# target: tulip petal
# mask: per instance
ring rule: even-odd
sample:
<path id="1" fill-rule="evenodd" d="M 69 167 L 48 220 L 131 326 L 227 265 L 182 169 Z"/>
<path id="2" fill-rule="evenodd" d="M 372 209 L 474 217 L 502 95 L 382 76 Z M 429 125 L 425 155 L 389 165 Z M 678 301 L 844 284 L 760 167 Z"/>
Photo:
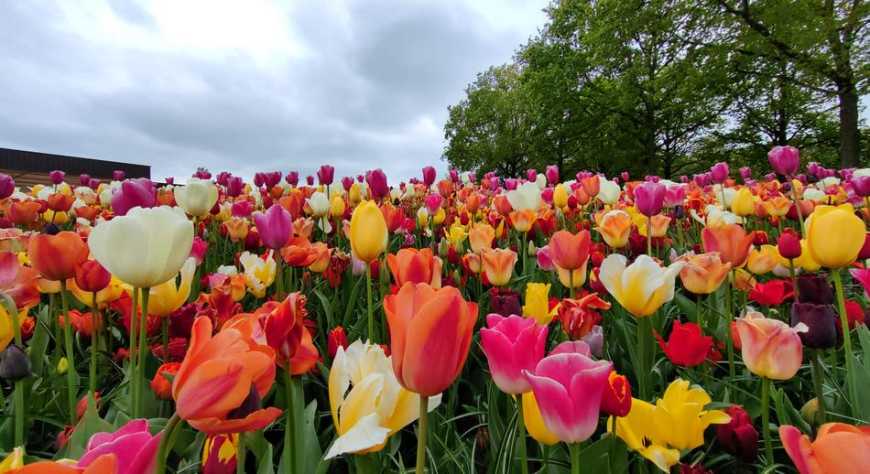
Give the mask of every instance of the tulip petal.
<path id="1" fill-rule="evenodd" d="M 362 418 L 348 431 L 337 438 L 327 452 L 323 459 L 330 459 L 342 454 L 362 451 L 384 443 L 386 440 L 390 430 L 381 426 L 379 418 L 374 412 Z"/>

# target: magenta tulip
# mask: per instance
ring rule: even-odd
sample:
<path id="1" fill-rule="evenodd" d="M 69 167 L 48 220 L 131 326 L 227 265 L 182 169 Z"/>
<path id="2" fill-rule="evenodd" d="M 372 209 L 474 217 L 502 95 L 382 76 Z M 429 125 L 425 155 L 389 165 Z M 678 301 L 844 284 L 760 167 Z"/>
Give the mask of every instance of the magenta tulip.
<path id="1" fill-rule="evenodd" d="M 113 194 L 111 202 L 113 211 L 115 215 L 123 216 L 131 209 L 135 207 L 150 208 L 156 205 L 155 185 L 147 178 L 137 178 L 123 181 L 120 188 L 116 189 Z"/>
<path id="2" fill-rule="evenodd" d="M 504 392 L 510 394 L 520 394 L 530 391 L 531 387 L 523 372 L 533 370 L 537 364 L 544 356 L 548 332 L 548 328 L 537 324 L 534 319 L 513 315 L 506 317 L 496 314 L 489 314 L 486 319 L 488 327 L 480 329 L 481 344 L 486 355 L 491 374 L 496 385 Z"/>
<path id="3" fill-rule="evenodd" d="M 513 190 L 517 189 L 518 183 L 517 179 L 512 178 L 508 178 L 504 180 L 504 185 L 506 190 Z"/>
<path id="4" fill-rule="evenodd" d="M 128 422 L 114 433 L 100 432 L 93 435 L 88 442 L 84 453 L 77 463 L 77 468 L 86 468 L 101 456 L 107 454 L 114 454 L 116 458 L 116 472 L 128 474 L 142 474 L 154 472 L 157 451 L 160 443 L 162 431 L 155 435 L 150 435 L 148 419 L 135 419 Z"/>
<path id="5" fill-rule="evenodd" d="M 282 248 L 288 241 L 291 235 L 292 229 L 292 217 L 289 212 L 279 205 L 272 205 L 265 213 L 257 212 L 253 214 L 254 219 L 259 235 L 265 246 L 276 250 Z"/>
<path id="6" fill-rule="evenodd" d="M 122 181 L 126 178 L 126 174 L 125 171 L 121 170 L 114 170 L 112 173 L 112 179 L 116 181 Z"/>
<path id="7" fill-rule="evenodd" d="M 667 188 L 661 184 L 648 181 L 635 188 L 634 193 L 636 206 L 639 212 L 646 216 L 650 217 L 659 214 L 662 209 Z"/>
<path id="8" fill-rule="evenodd" d="M 353 185 L 354 181 L 352 177 L 348 176 L 346 176 L 341 179 L 342 186 L 345 191 L 349 191 Z"/>
<path id="9" fill-rule="evenodd" d="M 549 184 L 556 184 L 559 180 L 559 169 L 557 165 L 548 165 L 545 171 L 545 175 Z"/>
<path id="10" fill-rule="evenodd" d="M 800 164 L 799 150 L 791 146 L 776 146 L 768 152 L 768 159 L 771 166 L 776 172 L 784 176 L 791 177 L 799 170 Z"/>
<path id="11" fill-rule="evenodd" d="M 229 176 L 226 181 L 226 194 L 231 197 L 235 197 L 240 195 L 244 188 L 244 183 L 241 177 L 233 176 Z"/>
<path id="12" fill-rule="evenodd" d="M 433 166 L 427 166 L 422 169 L 423 182 L 427 187 L 432 185 L 435 181 L 437 176 L 437 172 Z"/>
<path id="13" fill-rule="evenodd" d="M 289 171 L 285 176 L 285 182 L 292 186 L 296 186 L 298 183 L 299 179 L 299 175 L 297 171 Z"/>
<path id="14" fill-rule="evenodd" d="M 0 173 L 0 199 L 4 199 L 12 195 L 15 189 L 15 181 L 11 176 L 4 173 Z"/>
<path id="15" fill-rule="evenodd" d="M 534 371 L 524 371 L 537 400 L 544 423 L 551 432 L 562 441 L 568 443 L 577 443 L 585 441 L 595 432 L 598 423 L 601 400 L 613 364 L 608 361 L 595 361 L 581 353 L 560 353 L 545 357 L 537 365 Z"/>
<path id="16" fill-rule="evenodd" d="M 376 169 L 366 173 L 366 181 L 372 198 L 379 199 L 386 197 L 389 193 L 389 187 L 387 183 L 387 178 L 384 172 L 380 169 Z"/>
<path id="17" fill-rule="evenodd" d="M 724 183 L 728 178 L 730 173 L 728 165 L 726 162 L 718 162 L 711 167 L 710 171 L 711 177 L 714 183 Z"/>
<path id="18" fill-rule="evenodd" d="M 334 167 L 330 165 L 322 165 L 317 172 L 317 177 L 320 184 L 325 185 L 331 185 L 334 180 Z"/>
<path id="19" fill-rule="evenodd" d="M 58 185 L 65 181 L 64 180 L 65 176 L 65 172 L 60 170 L 54 170 L 49 173 L 49 177 L 53 185 Z"/>
<path id="20" fill-rule="evenodd" d="M 211 179 L 212 175 L 210 171 L 207 169 L 203 167 L 198 167 L 197 170 L 192 176 L 200 179 L 207 180 Z"/>
<path id="21" fill-rule="evenodd" d="M 82 173 L 79 177 L 79 184 L 82 186 L 88 186 L 91 179 L 90 175 L 86 173 Z"/>
<path id="22" fill-rule="evenodd" d="M 862 197 L 866 197 L 870 196 L 870 176 L 853 176 L 850 181 L 853 189 L 856 195 Z"/>

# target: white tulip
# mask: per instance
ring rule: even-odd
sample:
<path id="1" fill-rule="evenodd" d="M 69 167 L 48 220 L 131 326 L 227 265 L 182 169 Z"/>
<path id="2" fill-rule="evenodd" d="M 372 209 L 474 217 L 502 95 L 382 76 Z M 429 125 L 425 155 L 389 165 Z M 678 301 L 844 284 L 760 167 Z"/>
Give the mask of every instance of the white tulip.
<path id="1" fill-rule="evenodd" d="M 541 202 L 541 189 L 533 182 L 525 182 L 516 189 L 507 192 L 506 196 L 513 209 L 518 212 L 527 210 L 536 211 L 539 209 Z"/>
<path id="2" fill-rule="evenodd" d="M 194 235 L 193 226 L 181 209 L 162 206 L 153 208 L 134 207 L 124 216 L 117 216 L 108 221 L 100 221 L 89 234 L 88 243 L 92 256 L 110 272 L 122 281 L 138 288 L 149 288 L 165 282 L 174 277 L 179 271 L 190 253 Z"/>
<path id="3" fill-rule="evenodd" d="M 314 216 L 317 217 L 321 217 L 327 214 L 330 209 L 330 202 L 325 193 L 319 191 L 312 194 L 308 199 L 308 204 L 311 209 Z"/>
<path id="4" fill-rule="evenodd" d="M 190 178 L 185 186 L 176 188 L 174 194 L 177 204 L 185 210 L 189 215 L 197 217 L 202 217 L 209 213 L 217 201 L 218 197 L 218 190 L 215 184 L 210 181 L 197 178 Z"/>
<path id="5" fill-rule="evenodd" d="M 620 185 L 610 180 L 599 178 L 599 191 L 597 198 L 601 201 L 606 204 L 612 205 L 616 203 L 620 194 Z"/>

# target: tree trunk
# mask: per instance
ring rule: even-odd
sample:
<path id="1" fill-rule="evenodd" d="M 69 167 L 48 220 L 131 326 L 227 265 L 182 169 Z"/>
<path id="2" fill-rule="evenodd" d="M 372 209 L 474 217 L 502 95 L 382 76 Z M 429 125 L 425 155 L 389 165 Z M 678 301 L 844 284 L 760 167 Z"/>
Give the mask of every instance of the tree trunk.
<path id="1" fill-rule="evenodd" d="M 839 119 L 840 151 L 841 167 L 845 168 L 857 166 L 860 151 L 859 146 L 859 131 L 858 127 L 859 111 L 858 106 L 859 98 L 853 81 L 839 81 L 837 84 L 837 91 L 839 103 Z"/>

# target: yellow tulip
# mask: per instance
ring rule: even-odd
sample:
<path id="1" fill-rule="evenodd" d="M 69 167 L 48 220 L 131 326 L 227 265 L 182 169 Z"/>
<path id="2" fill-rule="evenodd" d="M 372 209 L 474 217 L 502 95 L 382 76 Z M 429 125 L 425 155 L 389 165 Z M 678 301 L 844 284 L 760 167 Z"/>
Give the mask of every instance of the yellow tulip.
<path id="1" fill-rule="evenodd" d="M 24 449 L 21 447 L 15 447 L 11 453 L 0 463 L 0 473 L 12 472 L 14 470 L 22 468 L 24 465 Z"/>
<path id="2" fill-rule="evenodd" d="M 388 229 L 382 213 L 373 201 L 364 201 L 354 210 L 350 224 L 350 239 L 353 252 L 356 257 L 366 263 L 370 263 L 379 257 L 384 251 L 387 245 L 388 235 Z"/>
<path id="3" fill-rule="evenodd" d="M 652 237 L 658 238 L 666 236 L 671 218 L 662 214 L 654 215 L 651 219 L 639 214 L 642 218 L 636 222 L 639 234 L 645 238 L 647 235 L 647 229 L 650 219 L 652 222 Z"/>
<path id="4" fill-rule="evenodd" d="M 570 271 L 556 265 L 555 268 L 560 282 L 564 287 L 569 289 L 582 287 L 585 283 L 587 278 L 587 271 L 588 259 L 581 267 Z"/>
<path id="5" fill-rule="evenodd" d="M 266 289 L 273 283 L 276 275 L 276 263 L 272 255 L 273 251 L 269 250 L 264 258 L 246 251 L 238 258 L 244 270 L 245 282 L 248 288 L 256 297 L 261 298 L 265 296 Z"/>
<path id="6" fill-rule="evenodd" d="M 547 325 L 553 318 L 556 313 L 556 308 L 550 311 L 549 304 L 549 292 L 551 285 L 548 283 L 528 283 L 525 292 L 525 303 L 523 307 L 523 315 L 534 319 L 538 324 Z"/>
<path id="7" fill-rule="evenodd" d="M 798 258 L 794 259 L 794 266 L 810 273 L 818 271 L 822 266 L 815 260 L 810 252 L 807 239 L 801 239 L 801 254 Z M 781 264 L 786 267 L 790 264 L 787 259 L 782 258 Z"/>
<path id="8" fill-rule="evenodd" d="M 631 410 L 627 416 L 608 420 L 608 431 L 616 433 L 629 447 L 654 463 L 664 472 L 670 472 L 670 468 L 679 462 L 681 451 L 695 448 L 704 444 L 704 432 L 709 425 L 729 423 L 730 418 L 725 412 L 718 410 L 704 410 L 705 406 L 713 401 L 701 387 L 690 388 L 689 382 L 681 379 L 676 379 L 667 388 L 663 398 L 657 400 L 655 405 L 639 399 L 632 399 Z"/>
<path id="9" fill-rule="evenodd" d="M 429 213 L 425 207 L 420 207 L 416 214 L 418 227 L 423 228 L 428 227 L 429 219 Z"/>
<path id="10" fill-rule="evenodd" d="M 97 306 L 103 308 L 108 304 L 120 298 L 124 292 L 124 284 L 117 278 L 112 276 L 109 285 L 105 288 L 97 292 L 96 296 Z M 89 307 L 93 307 L 92 292 L 81 290 L 76 284 L 74 278 L 67 280 L 67 289 L 79 302 Z"/>
<path id="11" fill-rule="evenodd" d="M 844 204 L 839 206 L 832 206 L 822 205 L 817 207 L 806 221 L 807 239 L 808 248 L 813 260 L 822 266 L 833 269 L 837 269 L 848 266 L 855 261 L 865 241 L 866 229 L 863 220 L 855 215 L 853 207 L 849 204 Z"/>
<path id="12" fill-rule="evenodd" d="M 189 297 L 191 289 L 191 284 L 195 275 L 196 267 L 196 261 L 192 258 L 188 258 L 180 271 L 180 284 L 176 282 L 175 278 L 156 286 L 150 288 L 149 297 L 148 314 L 163 317 L 167 316 L 182 306 Z"/>
<path id="13" fill-rule="evenodd" d="M 566 207 L 568 202 L 569 196 L 568 190 L 564 184 L 558 184 L 555 188 L 553 194 L 553 203 L 555 207 L 562 209 Z"/>
<path id="14" fill-rule="evenodd" d="M 343 216 L 346 209 L 345 201 L 342 196 L 336 195 L 331 199 L 330 212 L 331 216 L 335 218 Z"/>
<path id="15" fill-rule="evenodd" d="M 600 270 L 600 280 L 610 294 L 628 311 L 636 317 L 643 317 L 652 315 L 666 302 L 670 301 L 674 295 L 675 279 L 685 264 L 681 262 L 672 263 L 669 267 L 663 268 L 654 260 L 646 255 L 640 255 L 631 265 L 627 265 L 627 260 L 625 256 L 618 254 L 610 254 L 602 263 Z"/>
<path id="16" fill-rule="evenodd" d="M 731 203 L 731 211 L 738 216 L 746 216 L 753 215 L 755 211 L 755 198 L 748 187 L 742 187 L 736 194 Z"/>
<path id="17" fill-rule="evenodd" d="M 747 269 L 751 272 L 757 275 L 762 275 L 771 272 L 783 260 L 778 251 L 776 246 L 768 244 L 764 244 L 757 249 L 753 247 L 750 250 L 747 262 Z M 788 266 L 787 260 L 784 266 Z"/>
<path id="18" fill-rule="evenodd" d="M 391 436 L 418 418 L 420 401 L 419 395 L 402 387 L 394 374 L 391 357 L 386 356 L 379 345 L 367 343 L 357 340 L 345 349 L 339 347 L 329 373 L 328 392 L 331 413 L 338 437 L 326 453 L 325 460 L 346 453 L 368 453 L 380 451 Z M 427 409 L 431 412 L 440 404 L 441 394 L 429 397 Z"/>
<path id="19" fill-rule="evenodd" d="M 14 328 L 11 316 L 8 313 L 5 304 L 0 303 L 0 352 L 4 351 L 12 340 L 14 335 Z"/>
<path id="20" fill-rule="evenodd" d="M 550 446 L 560 442 L 559 438 L 548 429 L 544 423 L 533 391 L 530 391 L 522 394 L 522 404 L 524 421 L 529 435 L 539 443 Z"/>
<path id="21" fill-rule="evenodd" d="M 446 217 L 446 213 L 444 209 L 443 208 L 439 208 L 435 215 L 433 216 L 432 220 L 435 225 L 439 225 L 445 221 Z"/>
<path id="22" fill-rule="evenodd" d="M 446 231 L 446 236 L 447 240 L 457 248 L 464 242 L 468 235 L 465 226 L 458 224 L 454 224 L 450 226 L 448 233 Z"/>
<path id="23" fill-rule="evenodd" d="M 351 204 L 358 204 L 362 199 L 362 190 L 360 185 L 358 182 L 354 182 L 351 186 L 348 192 L 348 198 Z"/>

